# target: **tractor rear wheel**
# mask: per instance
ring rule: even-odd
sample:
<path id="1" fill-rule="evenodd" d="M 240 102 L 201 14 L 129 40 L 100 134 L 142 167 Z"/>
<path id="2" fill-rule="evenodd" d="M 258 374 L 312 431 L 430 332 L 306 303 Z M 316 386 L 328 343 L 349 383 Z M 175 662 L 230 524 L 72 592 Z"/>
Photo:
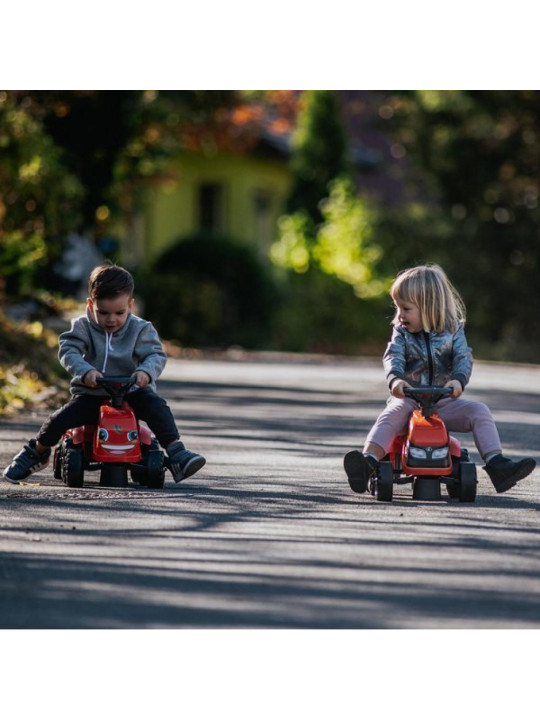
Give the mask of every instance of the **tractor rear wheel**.
<path id="1" fill-rule="evenodd" d="M 392 464 L 388 461 L 382 461 L 379 465 L 378 476 L 376 482 L 376 500 L 384 502 L 391 502 L 393 498 L 393 469 Z"/>
<path id="2" fill-rule="evenodd" d="M 61 460 L 61 468 L 62 480 L 68 487 L 75 488 L 79 488 L 83 486 L 84 478 L 84 471 L 83 452 L 81 448 L 75 447 L 69 447 L 62 453 Z"/>
<path id="3" fill-rule="evenodd" d="M 477 476 L 475 463 L 469 462 L 460 462 L 460 469 L 459 498 L 460 502 L 474 502 L 476 498 L 477 486 Z"/>

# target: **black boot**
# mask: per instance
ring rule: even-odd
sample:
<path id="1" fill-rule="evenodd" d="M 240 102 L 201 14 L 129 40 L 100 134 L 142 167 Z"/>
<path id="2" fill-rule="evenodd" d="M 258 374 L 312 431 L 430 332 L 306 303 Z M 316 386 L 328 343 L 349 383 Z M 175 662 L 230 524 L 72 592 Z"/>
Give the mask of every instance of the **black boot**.
<path id="1" fill-rule="evenodd" d="M 362 452 L 355 450 L 347 453 L 344 458 L 344 466 L 348 479 L 349 484 L 354 493 L 365 493 L 367 489 L 369 479 L 377 473 L 378 463 L 372 456 L 364 456 Z"/>
<path id="2" fill-rule="evenodd" d="M 497 493 L 502 493 L 508 490 L 512 487 L 520 480 L 526 477 L 533 471 L 536 466 L 536 461 L 532 458 L 528 457 L 518 461 L 514 461 L 505 457 L 501 454 L 497 454 L 483 468 L 489 476 L 495 488 Z"/>

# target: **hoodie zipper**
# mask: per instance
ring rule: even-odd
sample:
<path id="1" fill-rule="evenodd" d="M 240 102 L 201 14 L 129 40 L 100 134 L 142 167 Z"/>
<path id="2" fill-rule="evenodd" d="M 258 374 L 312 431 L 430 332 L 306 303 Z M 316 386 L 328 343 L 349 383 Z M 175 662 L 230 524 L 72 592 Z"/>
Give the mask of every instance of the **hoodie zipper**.
<path id="1" fill-rule="evenodd" d="M 431 387 L 433 383 L 433 359 L 431 349 L 431 345 L 429 333 L 423 330 L 424 338 L 426 343 L 428 362 L 428 383 Z"/>
<path id="2" fill-rule="evenodd" d="M 110 334 L 106 332 L 105 355 L 104 361 L 102 369 L 102 373 L 106 373 L 106 368 L 109 352 L 113 350 L 112 345 L 112 333 Z"/>

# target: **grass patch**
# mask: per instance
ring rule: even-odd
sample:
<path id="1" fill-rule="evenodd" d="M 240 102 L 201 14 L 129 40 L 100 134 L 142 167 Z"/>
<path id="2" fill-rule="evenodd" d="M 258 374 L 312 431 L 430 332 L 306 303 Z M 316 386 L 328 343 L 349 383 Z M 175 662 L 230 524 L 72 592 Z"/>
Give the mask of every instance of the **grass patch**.
<path id="1" fill-rule="evenodd" d="M 49 407 L 57 406 L 68 398 L 68 382 L 57 358 L 57 334 L 45 328 L 41 322 L 15 323 L 0 313 L 0 415 L 8 415 L 24 409 L 42 405 Z"/>

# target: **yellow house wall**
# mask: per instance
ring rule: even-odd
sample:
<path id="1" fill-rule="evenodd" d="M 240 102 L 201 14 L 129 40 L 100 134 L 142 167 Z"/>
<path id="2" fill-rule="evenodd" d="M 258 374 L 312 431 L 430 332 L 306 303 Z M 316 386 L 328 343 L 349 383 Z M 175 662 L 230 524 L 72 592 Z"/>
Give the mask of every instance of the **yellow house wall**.
<path id="1" fill-rule="evenodd" d="M 218 155 L 206 158 L 201 155 L 185 155 L 171 166 L 171 179 L 145 192 L 144 209 L 144 244 L 146 259 L 153 258 L 181 237 L 198 231 L 198 193 L 201 185 L 207 183 L 219 183 L 223 188 L 223 223 L 220 232 L 237 240 L 257 245 L 262 254 L 268 249 L 260 245 L 267 245 L 275 236 L 278 219 L 283 213 L 290 186 L 290 174 L 285 161 L 266 160 L 248 156 Z M 271 238 L 263 241 L 257 230 L 261 223 L 257 219 L 255 193 L 262 190 L 269 195 L 268 225 Z"/>

